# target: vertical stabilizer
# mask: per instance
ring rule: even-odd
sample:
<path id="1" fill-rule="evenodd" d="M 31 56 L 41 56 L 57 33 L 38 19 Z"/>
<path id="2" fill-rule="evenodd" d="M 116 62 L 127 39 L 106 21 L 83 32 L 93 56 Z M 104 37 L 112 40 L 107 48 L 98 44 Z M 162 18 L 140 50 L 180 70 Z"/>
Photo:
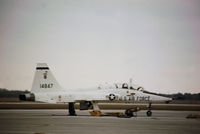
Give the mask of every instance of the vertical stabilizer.
<path id="1" fill-rule="evenodd" d="M 58 83 L 52 74 L 49 68 L 46 63 L 38 63 L 37 65 L 35 74 L 32 87 L 31 92 L 42 92 L 57 91 L 61 89 L 60 85 Z"/>

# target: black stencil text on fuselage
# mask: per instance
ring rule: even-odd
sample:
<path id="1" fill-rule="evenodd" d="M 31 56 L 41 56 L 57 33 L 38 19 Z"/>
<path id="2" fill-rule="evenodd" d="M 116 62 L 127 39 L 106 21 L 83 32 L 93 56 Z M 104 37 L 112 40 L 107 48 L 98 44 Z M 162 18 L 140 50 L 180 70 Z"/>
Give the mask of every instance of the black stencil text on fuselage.
<path id="1" fill-rule="evenodd" d="M 52 88 L 53 87 L 53 83 L 49 84 L 40 84 L 40 88 Z"/>

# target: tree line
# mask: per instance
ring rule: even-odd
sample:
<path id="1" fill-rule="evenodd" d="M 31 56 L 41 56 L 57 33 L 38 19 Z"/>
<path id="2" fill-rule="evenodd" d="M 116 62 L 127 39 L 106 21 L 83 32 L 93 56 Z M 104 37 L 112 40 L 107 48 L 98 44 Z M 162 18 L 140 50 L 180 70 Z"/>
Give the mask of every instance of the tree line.
<path id="1" fill-rule="evenodd" d="M 30 92 L 26 90 L 27 91 L 13 90 L 9 90 L 1 88 L 0 89 L 0 98 L 19 98 L 17 97 L 21 94 L 28 93 Z"/>

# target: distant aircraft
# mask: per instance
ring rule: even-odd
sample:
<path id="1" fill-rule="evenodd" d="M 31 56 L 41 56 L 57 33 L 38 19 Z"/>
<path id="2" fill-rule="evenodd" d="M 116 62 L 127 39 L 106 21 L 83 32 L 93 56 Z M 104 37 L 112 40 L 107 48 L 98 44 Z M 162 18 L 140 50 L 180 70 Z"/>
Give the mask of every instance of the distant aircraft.
<path id="1" fill-rule="evenodd" d="M 111 85 L 107 84 L 98 86 L 98 87 L 87 89 L 63 89 L 58 83 L 52 74 L 49 68 L 46 63 L 38 63 L 37 65 L 35 74 L 31 91 L 31 93 L 25 94 L 23 94 L 19 96 L 20 100 L 31 101 L 43 102 L 50 103 L 58 104 L 59 103 L 68 103 L 69 105 L 69 115 L 76 115 L 75 109 L 74 106 L 75 103 L 80 103 L 80 110 L 88 110 L 92 105 L 93 111 L 93 115 L 101 115 L 101 112 L 98 106 L 98 102 L 104 101 L 108 102 L 119 101 L 119 102 L 134 101 L 134 102 L 141 101 L 149 102 L 149 108 L 148 106 L 147 116 L 151 116 L 152 115 L 151 108 L 151 102 L 156 101 L 165 101 L 167 102 L 173 99 L 165 97 L 164 97 L 152 94 L 146 91 L 141 87 L 132 84 L 132 79 L 129 84 L 125 83 L 120 84 L 120 83 L 115 84 Z"/>

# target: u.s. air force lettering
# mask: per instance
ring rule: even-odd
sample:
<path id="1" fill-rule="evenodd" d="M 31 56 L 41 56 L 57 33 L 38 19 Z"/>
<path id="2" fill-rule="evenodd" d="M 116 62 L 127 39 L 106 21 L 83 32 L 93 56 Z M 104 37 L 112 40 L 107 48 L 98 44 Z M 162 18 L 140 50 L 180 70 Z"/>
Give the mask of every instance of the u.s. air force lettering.
<path id="1" fill-rule="evenodd" d="M 53 87 L 53 83 L 49 84 L 40 84 L 40 88 L 52 88 Z"/>
<path id="2" fill-rule="evenodd" d="M 149 101 L 150 100 L 150 96 L 137 96 L 136 100 L 139 101 Z"/>

